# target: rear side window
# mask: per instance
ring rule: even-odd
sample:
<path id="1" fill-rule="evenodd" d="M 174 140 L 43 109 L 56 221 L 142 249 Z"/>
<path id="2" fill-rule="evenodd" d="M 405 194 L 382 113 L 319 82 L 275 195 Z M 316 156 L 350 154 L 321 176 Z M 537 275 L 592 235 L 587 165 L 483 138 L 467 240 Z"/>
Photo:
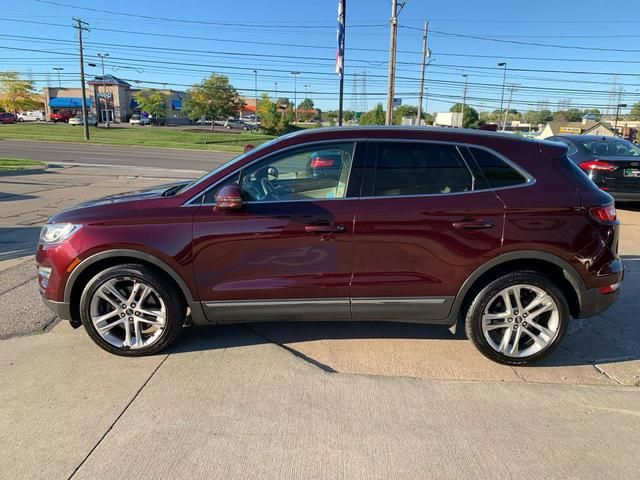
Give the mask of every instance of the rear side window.
<path id="1" fill-rule="evenodd" d="M 517 170 L 506 162 L 490 152 L 486 150 L 478 148 L 470 147 L 469 149 L 480 167 L 492 188 L 499 188 L 519 185 L 527 182 L 527 178 Z"/>
<path id="2" fill-rule="evenodd" d="M 455 146 L 449 145 L 422 143 L 408 143 L 380 142 L 378 148 L 377 163 L 375 173 L 373 196 L 401 196 L 457 193 L 473 190 L 473 177 Z"/>

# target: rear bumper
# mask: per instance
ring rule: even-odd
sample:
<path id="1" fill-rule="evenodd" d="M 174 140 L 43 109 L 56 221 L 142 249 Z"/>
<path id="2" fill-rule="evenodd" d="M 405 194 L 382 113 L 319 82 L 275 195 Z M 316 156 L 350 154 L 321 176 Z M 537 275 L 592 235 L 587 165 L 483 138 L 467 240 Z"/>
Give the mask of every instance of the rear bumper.
<path id="1" fill-rule="evenodd" d="M 620 201 L 627 201 L 640 202 L 640 192 L 620 192 L 610 191 L 606 190 L 615 200 Z"/>
<path id="2" fill-rule="evenodd" d="M 578 318 L 586 318 L 591 317 L 603 312 L 616 302 L 620 294 L 620 290 L 611 293 L 603 294 L 599 293 L 598 289 L 590 289 L 582 292 L 580 302 L 580 313 Z"/>

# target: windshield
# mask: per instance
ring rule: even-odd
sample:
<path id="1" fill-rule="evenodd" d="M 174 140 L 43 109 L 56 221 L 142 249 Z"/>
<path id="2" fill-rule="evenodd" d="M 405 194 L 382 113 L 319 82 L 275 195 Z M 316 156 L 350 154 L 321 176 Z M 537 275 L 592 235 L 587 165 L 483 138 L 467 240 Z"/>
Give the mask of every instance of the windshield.
<path id="1" fill-rule="evenodd" d="M 279 141 L 279 138 L 276 138 L 264 143 L 253 149 L 243 153 L 235 157 L 223 164 L 218 167 L 212 171 L 205 174 L 191 183 L 184 186 L 180 191 L 175 193 L 181 193 L 196 186 L 200 184 L 224 169 L 242 160 L 252 153 L 265 149 L 270 146 Z"/>
<path id="2" fill-rule="evenodd" d="M 592 153 L 596 156 L 601 157 L 614 157 L 623 156 L 640 157 L 640 148 L 627 140 L 620 139 L 611 141 L 601 140 L 582 141 L 581 143 Z"/>

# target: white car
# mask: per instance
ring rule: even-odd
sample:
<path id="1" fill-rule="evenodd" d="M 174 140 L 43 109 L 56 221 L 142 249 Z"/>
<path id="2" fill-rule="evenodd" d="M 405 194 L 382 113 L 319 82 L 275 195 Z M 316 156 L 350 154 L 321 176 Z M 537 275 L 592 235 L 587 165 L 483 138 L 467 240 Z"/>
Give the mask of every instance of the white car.
<path id="1" fill-rule="evenodd" d="M 68 124 L 71 125 L 82 125 L 84 124 L 82 115 L 78 115 L 74 117 L 73 117 L 68 120 Z M 91 115 L 90 115 L 86 118 L 88 118 L 88 122 L 87 122 L 89 125 L 98 126 L 98 122 L 96 118 Z"/>
<path id="2" fill-rule="evenodd" d="M 145 116 L 142 116 L 138 114 L 133 114 L 128 122 L 132 125 L 150 125 L 151 122 L 149 118 Z"/>
<path id="3" fill-rule="evenodd" d="M 35 122 L 45 121 L 46 119 L 45 113 L 42 111 L 28 111 L 24 112 L 17 113 L 17 118 L 19 122 L 30 121 L 37 121 Z"/>

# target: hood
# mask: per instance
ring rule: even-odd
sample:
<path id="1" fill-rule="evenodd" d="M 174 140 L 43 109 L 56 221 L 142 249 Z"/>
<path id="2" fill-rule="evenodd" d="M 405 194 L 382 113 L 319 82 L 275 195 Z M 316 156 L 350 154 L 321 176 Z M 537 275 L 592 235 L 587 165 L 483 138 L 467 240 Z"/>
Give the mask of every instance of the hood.
<path id="1" fill-rule="evenodd" d="M 113 215 L 119 216 L 123 214 L 123 208 L 134 210 L 147 207 L 146 201 L 157 199 L 162 199 L 164 193 L 172 189 L 176 191 L 182 187 L 190 183 L 190 181 L 181 181 L 139 190 L 112 195 L 78 204 L 51 217 L 48 221 L 49 223 L 60 222 L 82 222 L 109 218 Z M 132 204 L 126 206 L 121 204 Z"/>
<path id="2" fill-rule="evenodd" d="M 128 202 L 162 197 L 164 193 L 170 190 L 176 190 L 190 183 L 190 181 L 180 181 L 139 190 L 116 194 L 78 204 L 73 208 L 82 208 L 103 205 Z"/>

